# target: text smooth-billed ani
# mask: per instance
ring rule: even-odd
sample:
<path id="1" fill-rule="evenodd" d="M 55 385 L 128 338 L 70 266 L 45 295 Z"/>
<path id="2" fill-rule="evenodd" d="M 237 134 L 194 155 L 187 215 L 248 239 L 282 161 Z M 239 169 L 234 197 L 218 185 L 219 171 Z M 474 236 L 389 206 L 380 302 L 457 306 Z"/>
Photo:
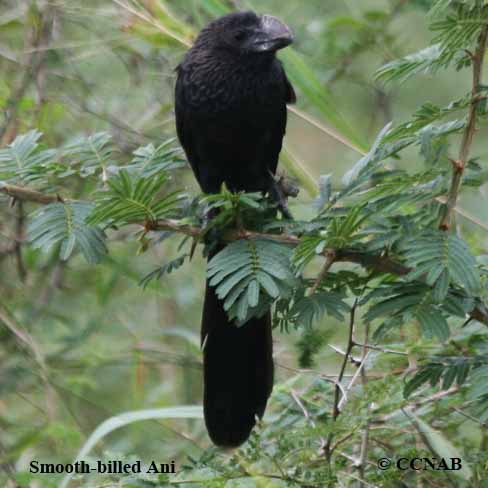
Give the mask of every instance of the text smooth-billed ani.
<path id="1" fill-rule="evenodd" d="M 272 16 L 259 16 L 252 12 L 237 12 L 217 19 L 203 29 L 177 69 L 175 100 L 176 119 L 178 136 L 202 190 L 207 193 L 219 192 L 223 183 L 232 191 L 271 192 L 287 121 L 286 103 L 295 102 L 295 94 L 280 62 L 276 57 L 276 51 L 292 43 L 292 34 L 288 27 Z M 201 332 L 204 362 L 204 411 L 206 424 L 210 437 L 215 444 L 227 447 L 237 446 L 246 440 L 255 424 L 256 416 L 262 417 L 273 386 L 273 372 L 271 318 L 269 313 L 260 318 L 253 318 L 239 328 L 230 321 L 213 288 L 207 283 L 206 287 Z"/>

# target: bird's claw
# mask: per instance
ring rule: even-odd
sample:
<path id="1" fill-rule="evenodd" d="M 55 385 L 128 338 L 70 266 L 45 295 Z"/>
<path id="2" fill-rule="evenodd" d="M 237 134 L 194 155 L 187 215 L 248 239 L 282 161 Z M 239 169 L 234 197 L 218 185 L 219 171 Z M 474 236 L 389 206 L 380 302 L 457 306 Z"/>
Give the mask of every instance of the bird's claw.
<path id="1" fill-rule="evenodd" d="M 298 186 L 291 181 L 291 180 L 281 176 L 277 179 L 271 173 L 271 186 L 269 192 L 270 196 L 276 203 L 279 210 L 283 216 L 288 219 L 294 219 L 288 207 L 288 197 L 292 197 L 294 198 L 298 196 L 299 190 Z"/>

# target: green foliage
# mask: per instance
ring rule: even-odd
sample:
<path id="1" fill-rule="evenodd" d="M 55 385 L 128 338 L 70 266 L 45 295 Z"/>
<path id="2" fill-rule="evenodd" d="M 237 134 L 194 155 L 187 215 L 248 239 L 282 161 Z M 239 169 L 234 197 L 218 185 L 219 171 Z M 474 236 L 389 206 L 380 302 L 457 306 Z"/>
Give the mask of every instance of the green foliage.
<path id="1" fill-rule="evenodd" d="M 106 132 L 99 132 L 87 137 L 80 137 L 66 146 L 64 150 L 65 157 L 69 159 L 72 165 L 79 165 L 79 174 L 83 177 L 90 176 L 102 172 L 104 181 L 108 178 L 107 173 L 112 165 L 114 164 L 111 158 L 114 151 L 114 147 L 112 143 L 112 138 L 110 134 Z"/>
<path id="2" fill-rule="evenodd" d="M 143 476 L 90 474 L 75 481 L 81 486 L 161 486 L 194 484 L 200 486 L 327 486 L 364 484 L 374 486 L 439 486 L 448 482 L 444 472 L 379 471 L 375 466 L 380 457 L 462 457 L 467 467 L 448 481 L 459 488 L 483 487 L 488 457 L 478 423 L 488 421 L 488 330 L 485 325 L 487 289 L 484 185 L 488 176 L 485 160 L 486 85 L 480 84 L 476 101 L 472 100 L 472 54 L 488 18 L 486 1 L 318 2 L 290 2 L 267 1 L 258 9 L 273 12 L 293 26 L 297 40 L 294 51 L 279 53 L 298 94 L 298 103 L 314 120 L 293 113 L 288 130 L 286 161 L 294 166 L 294 149 L 305 160 L 292 171 L 317 199 L 290 201 L 295 221 L 281 218 L 275 203 L 260 193 L 231 193 L 224 186 L 217 195 L 187 195 L 195 185 L 174 137 L 172 106 L 174 69 L 196 30 L 211 18 L 231 10 L 235 2 L 220 0 L 159 0 L 155 2 L 115 2 L 111 7 L 55 5 L 33 2 L 27 14 L 11 0 L 0 27 L 5 38 L 0 61 L 0 129 L 4 146 L 0 150 L 0 338 L 1 466 L 0 483 L 36 484 L 44 488 L 59 486 L 62 478 L 28 474 L 26 460 L 33 458 L 70 462 L 103 437 L 104 447 L 95 454 L 102 459 L 160 458 L 177 460 L 177 475 Z M 277 380 L 266 415 L 247 444 L 231 454 L 209 448 L 202 421 L 169 419 L 179 410 L 152 410 L 169 405 L 201 404 L 201 360 L 198 334 L 205 265 L 208 278 L 236 326 L 245 327 L 249 318 L 273 311 Z M 461 140 L 473 102 L 476 106 L 476 127 L 456 203 L 477 214 L 468 221 L 459 214 L 448 232 L 439 229 Z M 9 183 L 50 196 L 48 205 L 10 196 Z M 419 77 L 413 90 L 391 89 L 372 82 L 372 70 L 386 61 L 376 77 L 387 83 Z M 30 45 L 51 15 L 56 28 L 51 38 Z M 354 324 L 351 356 L 344 361 L 349 323 Z M 433 38 L 427 41 L 418 21 L 425 18 Z M 373 134 L 369 151 L 363 149 L 362 134 Z M 333 420 L 335 391 L 340 399 L 339 415 Z M 351 151 L 356 145 L 361 153 L 354 165 Z M 131 429 L 129 420 L 148 420 Z M 329 135 L 344 145 L 329 145 Z M 331 439 L 329 463 L 324 448 Z M 422 74 L 437 75 L 432 84 Z M 286 352 L 298 348 L 298 358 Z M 336 380 L 343 365 L 345 376 Z"/>
<path id="3" fill-rule="evenodd" d="M 30 224 L 28 230 L 28 236 L 29 240 L 35 248 L 41 248 L 46 252 L 57 246 L 59 247 L 59 257 L 63 260 L 68 260 L 76 248 L 80 251 L 88 262 L 97 264 L 106 253 L 105 237 L 103 231 L 97 226 L 87 224 L 87 218 L 93 208 L 93 204 L 84 202 L 60 202 L 50 204 L 40 208 L 30 218 Z"/>
<path id="4" fill-rule="evenodd" d="M 479 414 L 481 421 L 486 423 L 488 419 L 488 385 L 487 381 L 488 377 L 488 366 L 485 364 L 475 369 L 471 374 L 470 379 L 472 386 L 468 392 L 468 398 L 471 400 L 477 401 L 479 405 L 478 411 L 475 413 Z"/>
<path id="5" fill-rule="evenodd" d="M 290 261 L 292 251 L 290 246 L 263 239 L 248 239 L 237 241 L 228 245 L 211 259 L 208 265 L 208 275 L 210 279 L 210 286 L 215 286 L 217 295 L 224 303 L 224 307 L 231 318 L 236 318 L 241 325 L 254 315 L 261 315 L 270 303 L 280 297 L 285 297 L 290 293 L 293 277 Z"/>
<path id="6" fill-rule="evenodd" d="M 416 75 L 429 73 L 433 71 L 440 61 L 442 54 L 441 48 L 439 44 L 435 44 L 424 49 L 416 53 L 406 56 L 402 59 L 393 61 L 382 66 L 377 72 L 376 76 L 379 81 L 390 82 L 403 82 Z"/>
<path id="7" fill-rule="evenodd" d="M 332 191 L 331 174 L 327 175 L 321 175 L 319 181 L 319 194 L 315 201 L 316 207 L 319 213 L 330 200 Z"/>
<path id="8" fill-rule="evenodd" d="M 345 187 L 350 187 L 354 188 L 357 187 L 357 181 L 363 181 L 370 176 L 373 163 L 378 162 L 378 155 L 381 143 L 383 139 L 388 133 L 391 127 L 391 123 L 389 123 L 380 131 L 369 152 L 358 161 L 343 177 L 342 181 Z"/>
<path id="9" fill-rule="evenodd" d="M 370 307 L 364 317 L 366 321 L 371 322 L 376 319 L 386 317 L 375 332 L 374 338 L 377 340 L 383 337 L 386 332 L 403 324 L 414 320 L 421 324 L 422 334 L 427 338 L 436 338 L 442 341 L 448 339 L 450 333 L 445 314 L 442 307 L 432 302 L 430 298 L 429 289 L 418 284 L 413 286 L 409 285 L 404 286 L 400 285 L 388 287 L 382 287 L 372 292 L 366 299 L 371 299 L 373 294 L 388 298 L 379 301 Z"/>
<path id="10" fill-rule="evenodd" d="M 137 171 L 141 177 L 147 178 L 158 175 L 160 172 L 181 168 L 187 163 L 181 158 L 182 150 L 174 145 L 175 139 L 169 139 L 156 147 L 151 143 L 143 147 L 136 149 L 133 153 L 134 157 L 130 165 L 124 167 L 130 171 Z"/>
<path id="11" fill-rule="evenodd" d="M 300 339 L 296 344 L 299 354 L 298 359 L 298 363 L 301 368 L 311 368 L 315 366 L 316 357 L 327 341 L 330 337 L 330 335 L 317 328 L 310 327 L 303 330 Z"/>
<path id="12" fill-rule="evenodd" d="M 484 1 L 480 0 L 461 2 L 455 7 L 454 11 L 443 18 L 439 18 L 430 24 L 430 28 L 436 35 L 433 39 L 433 43 L 439 43 L 441 54 L 440 64 L 444 67 L 448 66 L 453 60 L 460 50 L 471 48 L 477 39 L 488 18 L 488 11 Z M 461 60 L 457 59 L 458 67 Z"/>
<path id="13" fill-rule="evenodd" d="M 327 247 L 338 249 L 353 245 L 362 237 L 359 231 L 361 226 L 369 216 L 362 204 L 354 207 L 349 208 L 347 212 L 339 211 L 337 216 L 333 215 L 325 219 L 320 223 L 312 227 L 312 231 L 301 239 L 293 254 L 293 261 L 296 266 L 302 268 L 309 263 L 315 257 L 323 254 Z"/>
<path id="14" fill-rule="evenodd" d="M 183 265 L 188 255 L 184 254 L 166 263 L 162 266 L 157 268 L 142 278 L 139 284 L 145 289 L 153 280 L 160 280 L 165 274 L 170 274 L 178 269 Z"/>
<path id="15" fill-rule="evenodd" d="M 404 395 L 406 399 L 423 385 L 428 382 L 432 388 L 441 382 L 442 390 L 448 390 L 454 383 L 461 387 L 466 381 L 470 372 L 473 367 L 479 367 L 480 358 L 474 358 L 458 357 L 452 358 L 443 356 L 438 362 L 433 361 L 422 366 L 417 372 L 412 379 L 407 382 L 404 389 Z"/>
<path id="16" fill-rule="evenodd" d="M 49 149 L 41 150 L 39 146 L 38 141 L 42 134 L 38 130 L 33 130 L 25 134 L 19 136 L 10 144 L 5 148 L 0 150 L 0 180 L 4 180 L 16 183 L 22 182 L 32 184 L 43 180 L 49 163 L 51 163 L 57 158 L 57 152 Z"/>
<path id="17" fill-rule="evenodd" d="M 464 287 L 468 295 L 477 295 L 480 291 L 480 277 L 475 260 L 465 242 L 455 235 L 450 235 L 440 231 L 427 231 L 422 234 L 408 239 L 402 247 L 407 264 L 414 269 L 407 275 L 407 279 L 414 280 L 424 277 L 427 284 L 433 287 L 432 298 L 437 302 L 443 302 L 448 292 L 450 284 L 457 284 Z"/>
<path id="18" fill-rule="evenodd" d="M 344 321 L 344 314 L 349 312 L 350 308 L 347 303 L 344 302 L 344 298 L 337 293 L 332 291 L 321 291 L 308 296 L 295 296 L 292 302 L 285 299 L 277 308 L 277 324 L 283 329 L 287 330 L 290 325 L 301 328 L 310 329 L 324 317 L 325 313 L 341 321 Z"/>
<path id="19" fill-rule="evenodd" d="M 440 69 L 445 68 L 453 64 L 459 69 L 469 66 L 471 62 L 466 50 L 472 48 L 488 18 L 488 10 L 483 1 L 467 2 L 457 2 L 456 8 L 443 18 L 439 18 L 438 13 L 444 11 L 452 2 L 440 1 L 434 6 L 431 12 L 435 19 L 429 27 L 437 34 L 433 39 L 432 45 L 418 52 L 386 64 L 377 73 L 377 79 L 386 82 L 398 81 L 403 82 L 415 75 L 426 73 L 434 73 Z"/>
<path id="20" fill-rule="evenodd" d="M 162 171 L 157 177 L 151 176 L 146 177 L 138 175 L 132 179 L 127 170 L 120 170 L 118 174 L 107 181 L 108 189 L 101 192 L 89 220 L 93 224 L 104 222 L 111 225 L 116 225 L 147 221 L 154 222 L 159 218 L 171 216 L 175 211 L 179 193 L 174 192 L 160 196 L 161 189 L 168 181 L 168 174 Z"/>
<path id="21" fill-rule="evenodd" d="M 435 293 L 428 285 L 417 282 L 411 283 L 397 283 L 380 285 L 363 299 L 363 304 L 380 296 L 382 298 L 369 308 L 364 318 L 369 322 L 381 317 L 387 317 L 385 321 L 379 326 L 375 333 L 375 338 L 379 339 L 388 331 L 414 319 L 421 324 L 423 334 L 427 337 L 437 337 L 442 340 L 446 340 L 450 334 L 445 314 L 462 318 L 473 309 L 473 302 L 470 298 L 451 290 L 441 303 L 435 302 Z"/>

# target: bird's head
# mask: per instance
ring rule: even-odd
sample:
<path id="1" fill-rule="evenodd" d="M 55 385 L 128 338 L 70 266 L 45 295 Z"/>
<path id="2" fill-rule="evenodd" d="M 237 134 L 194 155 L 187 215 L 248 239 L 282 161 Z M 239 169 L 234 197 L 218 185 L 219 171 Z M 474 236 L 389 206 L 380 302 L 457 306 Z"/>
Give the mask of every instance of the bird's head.
<path id="1" fill-rule="evenodd" d="M 285 24 L 276 18 L 270 15 L 263 15 L 259 16 L 252 11 L 232 13 L 222 17 L 210 23 L 202 32 L 201 36 L 205 43 L 211 42 L 213 47 L 221 48 L 234 51 L 240 54 L 252 54 L 273 53 L 289 45 L 293 42 L 293 35 L 291 29 Z"/>

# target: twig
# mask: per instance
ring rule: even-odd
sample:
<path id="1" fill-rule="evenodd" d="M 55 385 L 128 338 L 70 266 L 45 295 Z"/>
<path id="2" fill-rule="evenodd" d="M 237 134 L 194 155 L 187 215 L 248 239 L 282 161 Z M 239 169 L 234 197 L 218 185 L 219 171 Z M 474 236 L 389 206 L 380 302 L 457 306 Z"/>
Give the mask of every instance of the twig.
<path id="1" fill-rule="evenodd" d="M 353 335 L 355 322 L 355 314 L 358 302 L 356 298 L 355 301 L 351 309 L 350 314 L 349 329 L 348 334 L 347 345 L 342 364 L 338 376 L 337 383 L 341 382 L 343 378 L 352 349 L 354 345 L 353 339 Z M 332 417 L 335 421 L 340 413 L 340 408 L 339 401 L 341 397 L 340 394 L 340 389 L 337 385 L 335 392 Z M 342 398 L 345 397 L 343 393 Z"/>
<path id="2" fill-rule="evenodd" d="M 20 346 L 25 349 L 32 351 L 32 356 L 40 368 L 42 374 L 46 374 L 46 365 L 43 354 L 41 350 L 31 335 L 26 330 L 22 330 L 17 324 L 6 308 L 0 305 L 0 324 L 3 324 L 13 335 L 17 340 Z"/>
<path id="3" fill-rule="evenodd" d="M 6 115 L 4 124 L 0 128 L 0 143 L 8 137 L 12 125 L 14 125 L 19 107 L 19 102 L 24 96 L 31 84 L 37 77 L 44 61 L 45 51 L 41 51 L 37 52 L 37 48 L 47 46 L 51 39 L 53 19 L 52 13 L 54 8 L 48 5 L 43 12 L 40 13 L 40 19 L 34 23 L 31 35 L 31 46 L 34 50 L 29 53 L 23 64 L 25 67 L 21 78 L 17 86 L 13 91 L 11 97 L 7 100 L 4 110 Z"/>
<path id="4" fill-rule="evenodd" d="M 320 272 L 313 286 L 310 291 L 310 295 L 315 294 L 323 280 L 333 264 L 335 260 L 336 254 L 335 250 L 331 249 L 327 249 L 325 252 L 325 263 Z"/>
<path id="5" fill-rule="evenodd" d="M 366 408 L 366 423 L 363 429 L 361 439 L 361 443 L 358 469 L 360 481 L 359 488 L 364 488 L 365 486 L 364 482 L 366 465 L 368 458 L 370 423 L 371 404 L 369 402 Z M 364 344 L 362 350 L 361 364 L 364 364 L 367 358 L 369 353 L 367 344 L 369 340 L 369 322 L 366 322 L 365 327 Z M 365 366 L 361 367 L 361 382 L 364 390 L 368 382 Z"/>
<path id="6" fill-rule="evenodd" d="M 454 386 L 446 390 L 437 392 L 427 397 L 418 400 L 414 402 L 410 405 L 404 408 L 402 407 L 388 414 L 378 418 L 376 418 L 375 422 L 380 423 L 386 423 L 397 415 L 404 410 L 408 411 L 413 412 L 428 404 L 433 403 L 441 399 L 456 393 L 460 390 L 458 386 Z"/>
<path id="7" fill-rule="evenodd" d="M 37 203 L 43 204 L 47 204 L 56 202 L 69 201 L 62 199 L 59 195 L 55 195 L 47 194 L 25 187 L 14 185 L 8 184 L 4 182 L 0 182 L 0 193 L 4 193 L 16 199 L 24 201 L 31 201 Z"/>
<path id="8" fill-rule="evenodd" d="M 348 362 L 349 356 L 353 347 L 353 336 L 355 320 L 355 314 L 358 302 L 356 298 L 350 312 L 350 316 L 348 336 L 346 349 L 336 382 L 333 401 L 332 414 L 332 422 L 335 422 L 340 413 L 339 403 L 341 396 L 341 394 L 343 399 L 344 397 L 342 390 L 339 386 L 343 378 Z M 326 458 L 329 463 L 331 462 L 331 454 L 332 456 L 331 446 L 333 438 L 333 432 L 330 432 L 323 450 Z"/>
<path id="9" fill-rule="evenodd" d="M 292 389 L 291 388 L 291 393 L 292 397 L 302 411 L 305 418 L 315 430 L 316 426 L 316 425 L 314 421 L 311 417 L 308 411 L 301 400 L 300 399 L 296 392 Z M 320 448 L 319 452 L 321 452 L 325 448 L 326 442 L 321 436 L 320 439 Z"/>
<path id="10" fill-rule="evenodd" d="M 357 432 L 353 431 L 351 432 L 343 437 L 342 437 L 332 444 L 331 449 L 330 447 L 330 452 L 334 452 L 339 446 L 350 439 L 350 438 Z"/>
<path id="11" fill-rule="evenodd" d="M 336 249 L 328 248 L 324 250 L 324 255 L 333 252 L 335 256 L 334 262 L 347 262 L 354 263 L 375 271 L 400 276 L 406 275 L 413 270 L 409 267 L 396 261 L 388 256 L 380 255 L 374 255 L 353 249 Z M 69 202 L 73 201 L 54 194 L 47 194 L 27 188 L 0 182 L 0 193 L 4 193 L 20 200 L 46 204 L 58 202 Z M 223 238 L 228 241 L 243 239 L 250 239 L 263 238 L 296 246 L 300 244 L 301 240 L 299 236 L 288 234 L 271 234 L 242 230 L 233 230 L 225 233 Z M 144 224 L 146 231 L 155 230 L 166 230 L 181 233 L 196 238 L 202 237 L 204 229 L 171 219 L 164 219 L 153 222 L 148 222 Z M 469 314 L 471 318 L 488 326 L 488 308 L 479 303 Z"/>
<path id="12" fill-rule="evenodd" d="M 294 400 L 302 411 L 304 415 L 305 418 L 310 422 L 311 426 L 315 428 L 316 426 L 308 411 L 301 401 L 296 392 L 292 389 L 291 390 L 291 395 Z"/>
<path id="13" fill-rule="evenodd" d="M 462 217 L 470 222 L 486 231 L 488 231 L 488 224 L 485 223 L 480 220 L 462 208 L 458 206 L 457 205 L 454 209 L 455 212 Z M 435 200 L 440 203 L 441 203 L 445 204 L 447 200 L 445 197 L 437 197 Z"/>
<path id="14" fill-rule="evenodd" d="M 350 391 L 361 374 L 364 367 L 366 361 L 370 353 L 368 350 L 364 358 L 360 363 L 356 372 L 352 377 L 350 381 L 346 387 L 345 388 L 346 394 Z M 342 409 L 343 405 L 347 399 L 347 397 L 342 397 L 339 403 L 339 409 Z"/>
<path id="15" fill-rule="evenodd" d="M 440 391 L 425 398 L 420 399 L 414 402 L 411 407 L 411 410 L 416 410 L 427 404 L 434 402 L 440 399 L 450 395 L 458 392 L 460 388 L 458 385 L 454 385 L 447 390 Z"/>
<path id="16" fill-rule="evenodd" d="M 352 432 L 350 432 L 346 435 L 339 439 L 331 446 L 330 451 L 333 452 L 335 451 L 337 447 L 348 440 L 352 437 L 353 437 L 355 433 L 354 429 Z"/>
<path id="17" fill-rule="evenodd" d="M 354 466 L 357 466 L 358 464 L 358 459 L 342 451 L 336 451 L 338 452 L 336 453 L 352 462 Z M 374 463 L 370 461 L 368 461 L 368 465 L 369 464 L 376 467 L 378 466 Z"/>
<path id="18" fill-rule="evenodd" d="M 471 415 L 456 407 L 451 407 L 452 409 L 461 415 L 470 420 L 476 423 L 482 427 L 483 429 L 487 429 L 488 427 L 488 423 L 484 422 L 477 418 Z"/>
<path id="19" fill-rule="evenodd" d="M 359 482 L 359 486 L 370 488 L 379 488 L 379 486 L 374 484 L 372 484 L 361 478 L 356 476 L 353 474 L 342 471 L 341 475 L 348 477 Z M 344 453 L 339 453 L 344 457 Z M 352 461 L 355 458 L 351 458 Z"/>
<path id="20" fill-rule="evenodd" d="M 329 347 L 337 353 L 343 356 L 347 356 L 346 352 L 342 350 L 338 347 L 331 344 L 328 344 Z M 360 360 L 356 359 L 352 354 L 349 355 L 349 359 L 352 364 L 356 366 L 357 366 L 360 364 Z M 353 347 L 355 344 L 356 343 L 353 343 Z"/>
<path id="21" fill-rule="evenodd" d="M 290 367 L 280 363 L 275 363 L 276 366 L 291 372 L 299 374 L 311 374 L 324 380 L 334 384 L 335 387 L 338 374 L 325 374 L 319 371 L 312 369 L 302 369 Z M 368 373 L 367 376 L 369 380 L 374 380 L 383 379 L 387 377 L 401 375 L 405 374 L 406 370 L 405 368 L 397 368 L 386 373 Z M 348 378 L 355 376 L 352 374 L 344 374 L 342 378 Z M 342 392 L 345 396 L 347 394 L 341 384 Z M 412 371 L 410 368 L 408 371 Z"/>
<path id="22" fill-rule="evenodd" d="M 391 354 L 395 354 L 399 355 L 408 356 L 408 353 L 402 351 L 398 351 L 390 349 L 383 348 L 375 345 L 367 344 L 362 344 L 355 341 L 354 344 L 356 346 L 368 349 L 379 351 L 383 353 Z"/>
<path id="23" fill-rule="evenodd" d="M 452 213 L 456 205 L 464 171 L 469 156 L 476 127 L 478 102 L 477 97 L 482 81 L 482 72 L 488 35 L 488 23 L 482 29 L 478 39 L 477 47 L 472 57 L 473 73 L 471 96 L 472 98 L 469 109 L 467 125 L 463 133 L 458 160 L 452 160 L 453 166 L 453 175 L 450 188 L 447 199 L 445 211 L 440 226 L 442 230 L 449 230 L 451 226 Z"/>
<path id="24" fill-rule="evenodd" d="M 23 261 L 22 252 L 22 245 L 24 229 L 25 217 L 23 205 L 22 200 L 17 203 L 16 230 L 16 236 L 14 244 L 14 251 L 16 259 L 17 265 L 17 269 L 20 280 L 24 282 L 27 275 L 26 268 Z"/>

